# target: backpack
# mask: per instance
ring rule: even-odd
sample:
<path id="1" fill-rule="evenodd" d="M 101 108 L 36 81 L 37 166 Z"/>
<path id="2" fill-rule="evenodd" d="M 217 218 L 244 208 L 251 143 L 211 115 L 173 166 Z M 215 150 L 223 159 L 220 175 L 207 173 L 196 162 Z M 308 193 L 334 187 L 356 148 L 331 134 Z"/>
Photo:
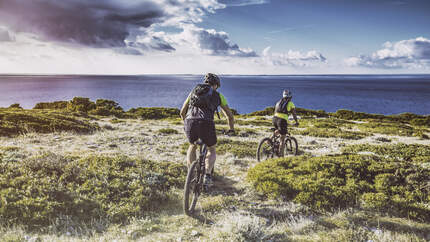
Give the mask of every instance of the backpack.
<path id="1" fill-rule="evenodd" d="M 218 108 L 216 104 L 213 103 L 213 99 L 212 97 L 215 92 L 209 84 L 197 84 L 197 86 L 191 92 L 189 104 L 192 106 L 197 107 L 201 109 L 208 109 L 211 111 L 216 111 L 219 119 L 219 117 Z"/>
<path id="2" fill-rule="evenodd" d="M 288 114 L 287 106 L 289 102 L 292 99 L 288 98 L 283 98 L 277 102 L 275 106 L 275 112 L 280 113 Z"/>
<path id="3" fill-rule="evenodd" d="M 192 90 L 190 98 L 190 105 L 193 106 L 200 108 L 207 108 L 212 109 L 211 101 L 212 93 L 213 95 L 213 90 L 210 85 L 206 84 L 199 84 Z"/>

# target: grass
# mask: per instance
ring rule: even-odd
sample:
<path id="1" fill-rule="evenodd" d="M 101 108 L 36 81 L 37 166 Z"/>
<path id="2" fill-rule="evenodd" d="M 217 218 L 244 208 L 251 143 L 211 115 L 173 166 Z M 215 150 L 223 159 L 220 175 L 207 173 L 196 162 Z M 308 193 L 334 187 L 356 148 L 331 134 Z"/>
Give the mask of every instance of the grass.
<path id="1" fill-rule="evenodd" d="M 335 143 L 343 142 L 343 154 L 323 156 L 313 150 L 312 138 L 297 136 L 300 145 L 309 143 L 310 155 L 292 158 L 290 162 L 275 160 L 263 162 L 252 168 L 262 171 L 257 180 L 269 193 L 255 188 L 246 178 L 248 168 L 256 165 L 255 156 L 257 141 L 268 134 L 272 114 L 261 116 L 240 115 L 235 117 L 237 135 L 233 137 L 219 136 L 215 183 L 217 189 L 199 199 L 196 217 L 192 218 L 182 215 L 182 204 L 185 156 L 177 153 L 180 149 L 184 155 L 188 146 L 184 138 L 172 133 L 182 129 L 183 125 L 175 110 L 141 109 L 132 113 L 122 111 L 122 115 L 106 118 L 92 110 L 85 99 L 73 101 L 74 106 L 84 105 L 74 111 L 66 110 L 69 102 L 53 104 L 51 108 L 23 110 L 15 105 L 12 112 L 23 112 L 59 114 L 97 126 L 105 127 L 89 135 L 79 135 L 67 133 L 48 134 L 30 133 L 10 138 L 0 137 L 0 208 L 0 241 L 40 240 L 45 241 L 195 241 L 355 241 L 429 241 L 430 226 L 426 217 L 428 206 L 427 174 L 430 168 L 428 145 L 397 144 L 399 137 L 388 138 L 392 143 L 381 145 L 356 144 L 364 141 L 350 141 L 343 138 L 329 140 Z M 300 114 L 300 128 L 290 127 L 292 134 L 314 128 L 314 134 L 328 132 L 327 137 L 343 137 L 339 133 L 369 135 L 383 128 L 394 134 L 399 130 L 413 128 L 407 134 L 409 143 L 419 139 L 420 143 L 429 144 L 425 138 L 429 130 L 425 125 L 385 119 L 377 120 L 381 127 L 365 125 L 376 121 L 374 117 L 365 117 L 361 122 L 326 116 L 317 111 Z M 292 188 L 302 191 L 300 196 L 292 192 L 278 195 L 276 191 L 287 190 Z M 224 120 L 218 121 L 217 132 L 228 129 Z M 263 172 L 260 167 L 267 163 L 272 164 Z M 115 107 L 115 103 L 105 102 L 103 106 Z M 136 189 L 135 180 L 140 183 L 141 190 Z M 372 137 L 365 142 L 378 143 Z M 54 153 L 38 153 L 40 149 Z M 137 119 L 155 119 L 143 122 Z M 154 135 L 161 132 L 165 135 Z"/>
<path id="2" fill-rule="evenodd" d="M 29 110 L 4 108 L 0 108 L 0 136 L 15 136 L 29 132 L 46 133 L 66 131 L 80 133 L 90 133 L 98 129 L 99 129 L 98 125 L 90 123 L 87 121 L 73 116 L 69 113 L 49 110 Z"/>
<path id="3" fill-rule="evenodd" d="M 182 187 L 186 168 L 178 164 L 162 162 L 157 162 L 120 156 L 113 157 L 103 156 L 93 156 L 84 158 L 74 157 L 64 157 L 48 153 L 42 155 L 14 162 L 2 160 L 0 164 L 1 173 L 0 182 L 1 193 L 0 216 L 12 225 L 19 224 L 25 225 L 31 228 L 37 228 L 49 225 L 62 216 L 69 216 L 78 221 L 89 224 L 93 218 L 105 218 L 114 223 L 126 222 L 129 217 L 140 216 L 146 211 L 150 211 L 168 200 L 168 190 L 175 187 Z"/>
<path id="4" fill-rule="evenodd" d="M 157 132 L 161 134 L 167 135 L 172 134 L 176 134 L 180 133 L 175 129 L 169 128 L 162 128 L 164 129 L 159 129 Z"/>
<path id="5" fill-rule="evenodd" d="M 303 156 L 270 160 L 258 164 L 248 171 L 248 178 L 253 184 L 255 188 L 271 197 L 276 197 L 297 202 L 318 210 L 331 211 L 341 208 L 352 207 L 357 207 L 405 217 L 414 218 L 420 221 L 430 222 L 430 191 L 422 185 L 430 182 L 428 176 L 429 168 L 402 160 L 363 155 L 344 155 L 309 157 Z M 414 157 L 422 154 L 415 153 Z"/>

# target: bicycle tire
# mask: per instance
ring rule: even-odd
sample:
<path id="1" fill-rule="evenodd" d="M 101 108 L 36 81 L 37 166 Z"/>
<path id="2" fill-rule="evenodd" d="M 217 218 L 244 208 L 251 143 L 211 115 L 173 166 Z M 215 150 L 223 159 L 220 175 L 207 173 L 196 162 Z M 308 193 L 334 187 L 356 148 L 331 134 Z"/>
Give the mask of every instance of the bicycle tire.
<path id="1" fill-rule="evenodd" d="M 196 186 L 198 182 L 199 178 L 199 177 L 196 176 L 201 174 L 197 171 L 197 165 L 199 161 L 194 161 L 191 165 L 188 171 L 186 180 L 184 188 L 184 192 L 183 209 L 185 214 L 189 216 L 193 213 L 195 208 L 200 191 L 200 189 Z M 192 193 L 191 204 L 190 201 L 190 196 Z M 194 187 L 193 185 L 194 182 Z"/>
<path id="2" fill-rule="evenodd" d="M 293 137 L 287 137 L 285 143 L 285 150 L 287 153 L 287 155 L 292 155 L 296 156 L 298 153 L 298 145 L 297 140 Z"/>
<path id="3" fill-rule="evenodd" d="M 265 138 L 261 140 L 258 146 L 257 153 L 257 159 L 259 162 L 267 159 L 268 158 L 273 158 L 274 156 L 273 146 L 272 142 L 270 138 Z M 269 145 L 268 149 L 264 149 L 263 146 L 264 144 L 268 144 Z M 266 154 L 266 157 L 263 157 L 264 154 Z"/>

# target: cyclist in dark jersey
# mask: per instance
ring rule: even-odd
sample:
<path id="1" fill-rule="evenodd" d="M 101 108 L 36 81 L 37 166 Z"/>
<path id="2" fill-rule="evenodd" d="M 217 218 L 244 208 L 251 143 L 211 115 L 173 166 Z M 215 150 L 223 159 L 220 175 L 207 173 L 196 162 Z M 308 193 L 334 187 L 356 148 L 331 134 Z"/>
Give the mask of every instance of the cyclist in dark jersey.
<path id="1" fill-rule="evenodd" d="M 292 97 L 292 93 L 288 90 L 283 90 L 283 97 L 276 103 L 275 108 L 275 113 L 272 121 L 276 129 L 276 136 L 279 132 L 281 136 L 279 155 L 284 156 L 285 139 L 287 132 L 289 113 L 292 113 L 295 121 L 294 125 L 298 126 L 299 124 L 297 120 L 297 117 L 294 103 L 291 101 Z"/>
<path id="2" fill-rule="evenodd" d="M 228 117 L 229 133 L 234 133 L 234 117 L 232 111 L 231 111 L 225 98 L 222 94 L 216 91 L 220 86 L 220 80 L 218 76 L 209 72 L 204 78 L 204 83 L 210 85 L 212 89 L 212 93 L 210 99 L 213 108 L 202 108 L 191 105 L 190 101 L 192 93 L 191 92 L 181 108 L 180 114 L 184 122 L 185 133 L 190 144 L 187 153 L 187 163 L 189 167 L 196 159 L 196 149 L 197 147 L 194 143 L 200 138 L 208 147 L 208 152 L 206 160 L 206 168 L 205 183 L 208 185 L 212 184 L 211 172 L 214 166 L 216 158 L 216 146 L 217 140 L 214 121 L 214 113 L 219 105 L 222 111 L 226 117 Z"/>

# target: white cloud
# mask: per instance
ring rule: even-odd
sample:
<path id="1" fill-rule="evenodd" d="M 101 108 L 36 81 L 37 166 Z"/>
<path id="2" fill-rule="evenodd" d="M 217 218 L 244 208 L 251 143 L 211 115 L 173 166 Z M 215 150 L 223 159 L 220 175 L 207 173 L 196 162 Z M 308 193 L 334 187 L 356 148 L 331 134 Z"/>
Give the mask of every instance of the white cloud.
<path id="1" fill-rule="evenodd" d="M 228 6 L 235 7 L 239 7 L 251 5 L 257 5 L 270 3 L 270 0 L 226 0 L 225 3 Z"/>
<path id="2" fill-rule="evenodd" d="M 271 47 L 269 46 L 263 50 L 262 57 L 263 63 L 268 64 L 266 65 L 281 66 L 307 67 L 315 66 L 317 64 L 326 63 L 326 58 L 322 54 L 314 50 L 306 52 L 295 51 L 291 50 L 285 53 L 271 53 Z"/>
<path id="3" fill-rule="evenodd" d="M 348 66 L 359 66 L 371 68 L 394 69 L 413 69 L 430 68 L 430 40 L 423 37 L 419 37 L 415 39 L 404 40 L 393 43 L 387 42 L 383 45 L 383 49 L 378 50 L 370 55 L 362 55 L 346 59 L 345 62 Z"/>
<path id="4" fill-rule="evenodd" d="M 12 41 L 14 40 L 12 36 L 10 34 L 8 30 L 8 29 L 5 28 L 0 26 L 0 42 L 7 42 Z"/>

